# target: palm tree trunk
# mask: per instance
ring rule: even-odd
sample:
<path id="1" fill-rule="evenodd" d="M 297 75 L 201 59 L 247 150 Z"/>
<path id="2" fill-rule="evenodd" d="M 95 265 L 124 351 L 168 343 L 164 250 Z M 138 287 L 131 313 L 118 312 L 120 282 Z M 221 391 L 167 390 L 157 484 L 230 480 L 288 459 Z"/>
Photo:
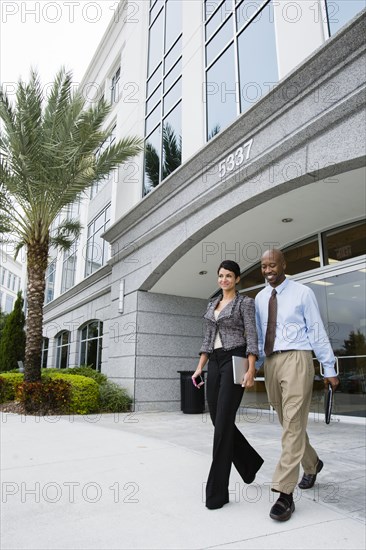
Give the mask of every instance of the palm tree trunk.
<path id="1" fill-rule="evenodd" d="M 29 382 L 39 381 L 41 378 L 41 362 L 43 331 L 43 310 L 45 294 L 45 275 L 47 267 L 48 255 L 48 242 L 28 245 L 27 256 L 27 330 L 25 357 L 25 364 L 24 381 Z"/>

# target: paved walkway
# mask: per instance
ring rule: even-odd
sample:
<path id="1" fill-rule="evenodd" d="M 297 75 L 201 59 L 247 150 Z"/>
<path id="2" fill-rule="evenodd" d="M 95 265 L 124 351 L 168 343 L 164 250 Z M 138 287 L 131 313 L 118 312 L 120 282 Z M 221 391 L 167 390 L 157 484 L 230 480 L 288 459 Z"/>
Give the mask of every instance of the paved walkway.
<path id="1" fill-rule="evenodd" d="M 230 483 L 230 503 L 218 510 L 209 511 L 204 505 L 203 495 L 210 462 L 213 429 L 207 414 L 189 415 L 181 413 L 140 413 L 83 417 L 25 417 L 4 413 L 1 418 L 2 516 L 1 549 L 63 549 L 226 549 L 282 549 L 365 549 L 365 425 L 360 423 L 333 422 L 326 426 L 322 420 L 310 419 L 308 430 L 312 441 L 325 465 L 313 489 L 296 493 L 296 511 L 288 522 L 281 523 L 271 520 L 268 514 L 274 498 L 268 487 L 279 454 L 281 431 L 275 416 L 265 413 L 238 413 L 237 425 L 264 458 L 265 462 L 254 484 L 246 486 L 233 468 Z"/>

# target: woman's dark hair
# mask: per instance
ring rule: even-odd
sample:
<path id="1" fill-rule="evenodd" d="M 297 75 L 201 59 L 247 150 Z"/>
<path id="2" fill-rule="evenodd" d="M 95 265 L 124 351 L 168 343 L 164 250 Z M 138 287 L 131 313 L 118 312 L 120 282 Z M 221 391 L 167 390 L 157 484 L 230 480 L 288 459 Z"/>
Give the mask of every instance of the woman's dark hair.
<path id="1" fill-rule="evenodd" d="M 223 268 L 234 273 L 236 278 L 240 276 L 240 266 L 234 261 L 229 260 L 225 260 L 220 263 L 217 272 L 219 274 L 220 269 Z"/>

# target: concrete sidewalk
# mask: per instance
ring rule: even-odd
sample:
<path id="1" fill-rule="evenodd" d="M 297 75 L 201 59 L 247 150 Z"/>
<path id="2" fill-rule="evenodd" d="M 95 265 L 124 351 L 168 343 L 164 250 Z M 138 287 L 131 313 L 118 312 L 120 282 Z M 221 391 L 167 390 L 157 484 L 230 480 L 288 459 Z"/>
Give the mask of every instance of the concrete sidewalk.
<path id="1" fill-rule="evenodd" d="M 213 429 L 208 414 L 158 413 L 139 413 L 67 417 L 27 417 L 4 413 L 1 418 L 2 520 L 1 549 L 157 549 L 328 549 L 365 549 L 365 423 L 333 422 L 327 426 L 322 420 L 310 419 L 308 429 L 313 444 L 325 465 L 313 489 L 295 494 L 296 510 L 289 522 L 277 522 L 269 519 L 269 510 L 275 498 L 268 487 L 280 451 L 281 431 L 275 416 L 261 411 L 248 413 L 240 409 L 236 423 L 265 460 L 254 484 L 246 486 L 233 467 L 230 482 L 230 503 L 218 510 L 207 510 L 204 504 L 205 483 L 210 465 Z"/>

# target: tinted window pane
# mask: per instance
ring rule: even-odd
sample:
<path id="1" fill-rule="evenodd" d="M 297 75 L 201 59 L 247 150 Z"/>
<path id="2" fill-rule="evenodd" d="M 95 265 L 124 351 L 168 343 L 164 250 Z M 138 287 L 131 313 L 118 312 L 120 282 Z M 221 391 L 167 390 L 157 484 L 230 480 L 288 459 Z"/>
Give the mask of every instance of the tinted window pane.
<path id="1" fill-rule="evenodd" d="M 144 183 L 145 193 L 149 192 L 150 190 L 158 185 L 160 180 L 160 167 L 161 145 L 161 132 L 159 126 L 149 137 L 146 142 L 145 151 L 145 169 L 144 176 L 145 180 Z"/>
<path id="2" fill-rule="evenodd" d="M 237 105 L 235 91 L 236 87 L 234 61 L 234 49 L 232 44 L 207 72 L 207 80 L 206 84 L 207 96 L 207 128 L 208 140 L 213 135 L 225 127 L 234 120 L 237 115 Z"/>
<path id="3" fill-rule="evenodd" d="M 182 131 L 181 112 L 181 103 L 179 103 L 169 115 L 163 120 L 163 169 L 162 180 L 176 169 L 181 163 L 181 135 Z"/>
<path id="4" fill-rule="evenodd" d="M 206 65 L 208 66 L 219 53 L 232 38 L 233 36 L 233 20 L 232 16 L 231 16 L 207 45 L 206 50 Z"/>
<path id="5" fill-rule="evenodd" d="M 327 6 L 328 22 L 331 36 L 336 32 L 358 13 L 365 8 L 365 0 L 327 0 Z"/>
<path id="6" fill-rule="evenodd" d="M 208 40 L 220 25 L 229 15 L 232 11 L 232 0 L 225 0 L 224 2 L 218 9 L 206 25 L 206 40 Z"/>
<path id="7" fill-rule="evenodd" d="M 180 0 L 168 0 L 166 6 L 166 17 L 165 30 L 166 34 L 165 41 L 165 52 L 167 52 L 170 48 L 174 42 L 182 32 L 182 8 Z"/>
<path id="8" fill-rule="evenodd" d="M 359 256 L 366 253 L 366 222 L 358 225 L 354 225 L 350 227 L 337 230 L 326 233 L 324 240 L 325 248 L 325 261 L 330 264 L 335 263 Z"/>
<path id="9" fill-rule="evenodd" d="M 148 72 L 149 76 L 154 71 L 158 64 L 161 60 L 163 53 L 163 36 L 164 10 L 159 15 L 156 20 L 153 24 L 150 30 L 149 39 L 149 51 Z"/>
<path id="10" fill-rule="evenodd" d="M 240 86 L 241 108 L 242 112 L 251 106 L 270 90 L 274 83 L 278 82 L 278 74 L 275 39 L 274 25 L 271 21 L 271 17 L 268 5 L 257 17 L 240 35 L 238 40 L 239 60 Z"/>
<path id="11" fill-rule="evenodd" d="M 237 7 L 236 12 L 237 30 L 239 31 L 243 26 L 245 24 L 252 19 L 259 9 L 267 0 L 258 0 L 254 1 L 250 0 L 245 0 Z M 273 21 L 273 13 L 270 13 L 270 15 Z"/>
<path id="12" fill-rule="evenodd" d="M 169 111 L 177 101 L 181 98 L 182 92 L 182 79 L 180 78 L 177 82 L 165 96 L 164 99 L 163 105 L 164 115 L 169 112 Z"/>
<path id="13" fill-rule="evenodd" d="M 286 274 L 293 275 L 321 267 L 319 247 L 317 236 L 305 242 L 299 243 L 295 246 L 284 250 L 286 261 Z"/>

